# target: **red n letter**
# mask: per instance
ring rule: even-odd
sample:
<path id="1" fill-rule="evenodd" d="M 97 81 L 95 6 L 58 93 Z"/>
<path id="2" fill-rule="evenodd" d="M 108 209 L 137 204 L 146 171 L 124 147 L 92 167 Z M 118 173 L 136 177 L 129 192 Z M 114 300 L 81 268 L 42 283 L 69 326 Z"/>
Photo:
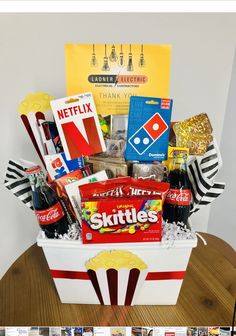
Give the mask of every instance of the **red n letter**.
<path id="1" fill-rule="evenodd" d="M 70 122 L 62 124 L 62 128 L 67 144 L 70 155 L 72 159 L 93 154 L 102 152 L 102 149 L 99 136 L 97 131 L 97 127 L 93 117 L 88 117 L 90 118 L 83 119 L 83 122 L 86 133 L 88 139 L 88 143 L 76 126 L 74 122 Z"/>

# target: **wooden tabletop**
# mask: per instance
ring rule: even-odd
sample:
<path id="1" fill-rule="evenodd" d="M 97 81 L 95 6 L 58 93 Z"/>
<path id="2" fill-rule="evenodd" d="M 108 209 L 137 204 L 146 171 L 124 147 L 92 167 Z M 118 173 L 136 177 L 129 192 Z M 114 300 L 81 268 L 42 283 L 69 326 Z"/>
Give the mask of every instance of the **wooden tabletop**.
<path id="1" fill-rule="evenodd" d="M 207 247 L 200 241 L 192 253 L 177 305 L 173 306 L 127 306 L 123 307 L 113 306 L 61 304 L 53 282 L 48 273 L 48 267 L 41 248 L 34 245 L 27 250 L 10 268 L 0 282 L 0 326 L 118 326 L 195 326 L 232 325 L 233 308 L 236 296 L 236 252 L 222 240 L 209 234 L 203 234 L 208 243 Z"/>

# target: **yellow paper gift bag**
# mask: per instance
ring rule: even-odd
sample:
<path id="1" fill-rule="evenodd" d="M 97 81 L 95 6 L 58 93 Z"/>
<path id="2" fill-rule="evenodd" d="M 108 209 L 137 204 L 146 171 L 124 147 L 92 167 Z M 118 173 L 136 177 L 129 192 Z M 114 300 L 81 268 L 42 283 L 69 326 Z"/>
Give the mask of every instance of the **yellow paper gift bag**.
<path id="1" fill-rule="evenodd" d="M 127 114 L 129 109 L 129 100 L 130 96 L 144 96 L 164 98 L 169 98 L 169 92 L 170 67 L 171 55 L 171 47 L 167 45 L 115 44 L 69 44 L 65 45 L 66 65 L 66 75 L 67 95 L 69 96 L 85 92 L 92 92 L 98 114 Z"/>

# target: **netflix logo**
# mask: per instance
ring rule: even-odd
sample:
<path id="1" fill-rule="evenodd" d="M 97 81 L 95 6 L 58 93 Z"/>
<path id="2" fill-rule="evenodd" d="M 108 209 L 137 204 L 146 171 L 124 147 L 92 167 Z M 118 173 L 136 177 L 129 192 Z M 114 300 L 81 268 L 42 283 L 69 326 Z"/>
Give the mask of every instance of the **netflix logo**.
<path id="1" fill-rule="evenodd" d="M 92 114 L 91 104 L 90 103 L 86 104 L 78 105 L 62 109 L 57 111 L 57 112 L 59 119 L 59 120 L 73 116 L 75 116 L 78 114 L 83 114 L 91 112 Z"/>
<path id="2" fill-rule="evenodd" d="M 67 160 L 71 160 L 80 157 L 94 154 L 104 152 L 106 148 L 101 129 L 92 94 L 90 93 L 86 93 L 51 101 L 51 105 L 64 151 Z M 68 106 L 68 101 L 71 104 Z"/>

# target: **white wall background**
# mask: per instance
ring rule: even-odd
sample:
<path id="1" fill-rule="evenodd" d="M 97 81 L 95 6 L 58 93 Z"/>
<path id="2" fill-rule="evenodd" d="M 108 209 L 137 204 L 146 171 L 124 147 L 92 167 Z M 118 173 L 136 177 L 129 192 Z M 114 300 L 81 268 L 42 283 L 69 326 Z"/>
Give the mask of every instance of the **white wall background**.
<path id="1" fill-rule="evenodd" d="M 218 178 L 226 182 L 226 192 L 221 197 L 219 201 L 212 204 L 209 220 L 208 231 L 226 240 L 236 249 L 236 224 L 235 217 L 236 195 L 236 172 L 235 149 L 234 143 L 236 119 L 236 53 L 235 55 L 233 65 L 231 80 L 229 91 L 222 136 L 221 141 L 221 152 L 224 165 L 218 175 Z"/>
<path id="2" fill-rule="evenodd" d="M 64 43 L 168 43 L 173 45 L 170 91 L 171 96 L 174 100 L 173 120 L 179 120 L 203 112 L 207 112 L 212 122 L 216 137 L 220 143 L 222 133 L 235 46 L 236 36 L 236 14 L 121 14 L 0 14 L 0 96 L 1 118 L 0 127 L 1 141 L 0 180 L 3 181 L 7 163 L 9 159 L 24 158 L 33 161 L 40 162 L 17 113 L 17 106 L 27 93 L 42 90 L 58 98 L 65 95 Z M 37 223 L 32 212 L 22 205 L 1 183 L 0 196 L 1 215 L 0 224 L 0 278 L 16 258 L 34 243 L 38 230 Z M 197 230 L 207 231 L 210 208 L 206 208 L 192 220 Z M 234 241 L 230 238 L 233 232 L 230 226 L 224 233 L 224 238 L 234 244 Z M 225 158 L 225 166 L 230 165 L 235 158 L 232 151 L 230 156 Z M 227 129 L 230 122 L 225 126 L 224 134 L 228 140 L 230 135 Z M 232 216 L 233 212 L 229 210 L 226 216 Z M 214 222 L 209 228 L 214 232 Z M 217 234 L 222 236 L 222 231 L 218 229 Z M 234 191 L 227 189 L 227 194 Z M 219 200 L 216 207 L 221 207 Z"/>

